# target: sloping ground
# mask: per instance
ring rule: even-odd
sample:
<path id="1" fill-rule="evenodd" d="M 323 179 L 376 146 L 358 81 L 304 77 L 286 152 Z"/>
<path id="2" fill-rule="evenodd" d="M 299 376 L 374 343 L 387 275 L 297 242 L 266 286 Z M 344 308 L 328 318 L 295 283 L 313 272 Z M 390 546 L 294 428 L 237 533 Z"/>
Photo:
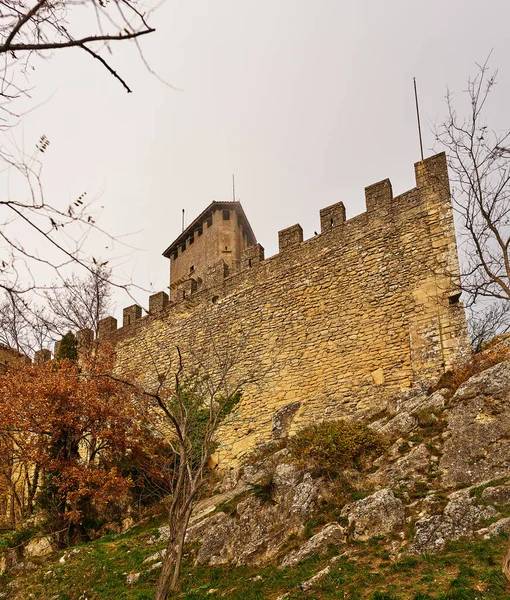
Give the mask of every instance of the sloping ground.
<path id="1" fill-rule="evenodd" d="M 308 464 L 298 466 L 281 442 L 254 457 L 252 462 L 228 473 L 216 487 L 217 494 L 199 505 L 190 528 L 180 598 L 196 599 L 222 597 L 237 599 L 330 598 L 384 600 L 510 600 L 510 592 L 500 571 L 510 524 L 510 360 L 504 360 L 462 381 L 431 393 L 417 393 L 396 399 L 370 427 L 390 439 L 388 451 L 366 467 L 341 472 L 337 478 L 324 477 Z M 165 542 L 165 528 L 156 522 L 73 549 L 55 559 L 31 559 L 14 565 L 0 581 L 0 598 L 70 600 L 129 599 L 152 598 Z"/>
<path id="2" fill-rule="evenodd" d="M 196 549 L 192 549 L 186 558 L 182 582 L 182 592 L 174 597 L 190 600 L 225 598 L 233 600 L 273 600 L 288 593 L 288 599 L 300 599 L 441 600 L 510 600 L 510 592 L 499 569 L 506 547 L 506 540 L 499 536 L 488 540 L 454 542 L 437 554 L 402 558 L 396 562 L 391 561 L 383 539 L 374 538 L 368 542 L 359 542 L 338 558 L 338 548 L 333 547 L 323 556 L 314 555 L 292 568 L 282 569 L 272 566 L 209 567 L 193 566 Z M 154 562 L 143 562 L 163 546 L 152 541 L 158 527 L 153 525 L 145 528 L 138 527 L 123 535 L 111 536 L 68 550 L 64 563 L 59 561 L 60 555 L 40 564 L 37 571 L 17 573 L 14 577 L 0 579 L 1 596 L 8 599 L 73 600 L 151 600 L 159 570 L 150 567 Z M 329 566 L 329 572 L 306 592 L 298 587 Z M 141 574 L 133 583 L 128 583 L 129 574 Z"/>

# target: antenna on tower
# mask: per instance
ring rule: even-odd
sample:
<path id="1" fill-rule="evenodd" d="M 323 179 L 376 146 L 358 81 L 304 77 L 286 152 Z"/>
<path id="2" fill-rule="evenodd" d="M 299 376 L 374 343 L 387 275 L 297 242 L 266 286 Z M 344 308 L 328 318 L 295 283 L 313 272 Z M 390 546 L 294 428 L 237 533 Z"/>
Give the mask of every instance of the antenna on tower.
<path id="1" fill-rule="evenodd" d="M 421 157 L 422 162 L 424 159 L 422 139 L 422 135 L 421 128 L 419 108 L 418 101 L 417 87 L 416 83 L 416 79 L 417 78 L 413 77 L 414 89 L 416 109 L 417 119 L 419 138 Z"/>
<path id="2" fill-rule="evenodd" d="M 185 225 L 185 210 L 183 207 L 182 212 L 182 231 L 184 231 Z"/>
<path id="3" fill-rule="evenodd" d="M 236 175 L 232 174 L 232 187 L 233 201 L 237 200 L 236 199 L 235 192 L 235 176 Z"/>

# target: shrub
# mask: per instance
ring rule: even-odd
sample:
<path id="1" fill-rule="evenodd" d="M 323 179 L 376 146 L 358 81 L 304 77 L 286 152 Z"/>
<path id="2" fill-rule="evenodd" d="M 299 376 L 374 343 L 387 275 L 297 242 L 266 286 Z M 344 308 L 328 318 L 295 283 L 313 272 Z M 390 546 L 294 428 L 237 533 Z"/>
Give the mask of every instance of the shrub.
<path id="1" fill-rule="evenodd" d="M 325 422 L 305 428 L 292 438 L 289 443 L 290 455 L 303 467 L 312 468 L 330 476 L 337 476 L 345 469 L 362 469 L 368 461 L 382 454 L 387 446 L 381 436 L 363 424 L 355 423 L 348 423 L 340 420 Z"/>
<path id="2" fill-rule="evenodd" d="M 459 387 L 471 377 L 495 365 L 510 359 L 510 348 L 497 346 L 473 355 L 466 361 L 458 365 L 452 370 L 447 372 L 440 378 L 438 382 L 430 391 L 433 391 L 445 388 L 449 389 L 449 397 L 452 397 Z"/>

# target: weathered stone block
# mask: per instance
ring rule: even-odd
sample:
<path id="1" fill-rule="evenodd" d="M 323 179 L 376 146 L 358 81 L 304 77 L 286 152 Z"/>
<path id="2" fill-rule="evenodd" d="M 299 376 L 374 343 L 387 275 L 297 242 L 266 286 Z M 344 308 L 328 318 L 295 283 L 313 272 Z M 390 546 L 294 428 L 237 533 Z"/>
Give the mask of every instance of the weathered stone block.
<path id="1" fill-rule="evenodd" d="M 132 305 L 123 309 L 123 327 L 129 326 L 135 323 L 135 321 L 141 318 L 142 314 L 142 308 L 138 305 Z"/>
<path id="2" fill-rule="evenodd" d="M 242 253 L 241 260 L 241 269 L 248 269 L 256 266 L 264 260 L 264 248 L 259 244 L 257 244 L 248 248 Z"/>
<path id="3" fill-rule="evenodd" d="M 393 195 L 391 183 L 389 178 L 366 187 L 365 190 L 366 208 L 368 214 L 376 212 L 388 212 L 391 206 Z"/>
<path id="4" fill-rule="evenodd" d="M 324 233 L 335 227 L 343 225 L 346 220 L 346 211 L 343 202 L 339 202 L 320 210 L 321 233 Z"/>
<path id="5" fill-rule="evenodd" d="M 168 306 L 169 300 L 169 295 L 162 291 L 157 293 L 150 296 L 149 299 L 149 313 L 154 314 L 158 313 L 164 310 Z"/>
<path id="6" fill-rule="evenodd" d="M 113 317 L 107 317 L 100 320 L 98 326 L 98 339 L 104 339 L 110 337 L 117 329 L 117 320 Z"/>
<path id="7" fill-rule="evenodd" d="M 298 224 L 297 224 L 285 229 L 278 232 L 279 247 L 279 251 L 282 252 L 299 246 L 302 241 L 303 243 L 303 232 L 302 227 Z"/>

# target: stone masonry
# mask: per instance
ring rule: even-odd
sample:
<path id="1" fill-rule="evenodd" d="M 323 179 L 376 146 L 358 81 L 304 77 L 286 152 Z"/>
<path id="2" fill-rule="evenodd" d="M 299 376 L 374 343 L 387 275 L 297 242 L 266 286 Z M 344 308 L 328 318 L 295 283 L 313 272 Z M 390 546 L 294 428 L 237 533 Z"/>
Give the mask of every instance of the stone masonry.
<path id="1" fill-rule="evenodd" d="M 150 297 L 149 314 L 143 317 L 138 306 L 125 309 L 123 326 L 119 328 L 111 316 L 102 323 L 99 337 L 115 345 L 118 371 L 125 376 L 143 379 L 145 386 L 157 383 L 157 367 L 163 368 L 171 350 L 190 341 L 205 345 L 214 337 L 215 347 L 232 348 L 242 338 L 246 344 L 243 350 L 244 363 L 239 369 L 264 368 L 265 376 L 259 385 L 246 386 L 234 418 L 220 430 L 219 466 L 233 465 L 257 444 L 269 440 L 284 425 L 288 434 L 321 419 L 354 418 L 378 413 L 392 396 L 411 387 L 426 385 L 469 351 L 464 310 L 459 300 L 457 252 L 445 155 L 440 154 L 415 164 L 416 187 L 394 198 L 389 179 L 366 187 L 366 212 L 346 221 L 342 202 L 321 210 L 321 234 L 304 241 L 301 226 L 295 225 L 279 232 L 280 253 L 265 260 L 262 246 L 255 244 L 243 250 L 238 261 L 227 266 L 221 256 L 209 269 L 200 289 L 190 285 L 188 292 L 171 300 L 162 292 Z M 273 415 L 286 415 L 275 429 Z M 289 404 L 292 411 L 282 411 Z"/>
<path id="2" fill-rule="evenodd" d="M 230 272 L 238 270 L 243 251 L 256 244 L 256 240 L 240 202 L 213 202 L 199 215 L 162 254 L 171 261 L 170 278 L 170 300 L 174 301 L 184 299 L 194 293 L 213 284 L 216 273 L 214 265 L 218 263 L 221 271 L 221 279 Z"/>

